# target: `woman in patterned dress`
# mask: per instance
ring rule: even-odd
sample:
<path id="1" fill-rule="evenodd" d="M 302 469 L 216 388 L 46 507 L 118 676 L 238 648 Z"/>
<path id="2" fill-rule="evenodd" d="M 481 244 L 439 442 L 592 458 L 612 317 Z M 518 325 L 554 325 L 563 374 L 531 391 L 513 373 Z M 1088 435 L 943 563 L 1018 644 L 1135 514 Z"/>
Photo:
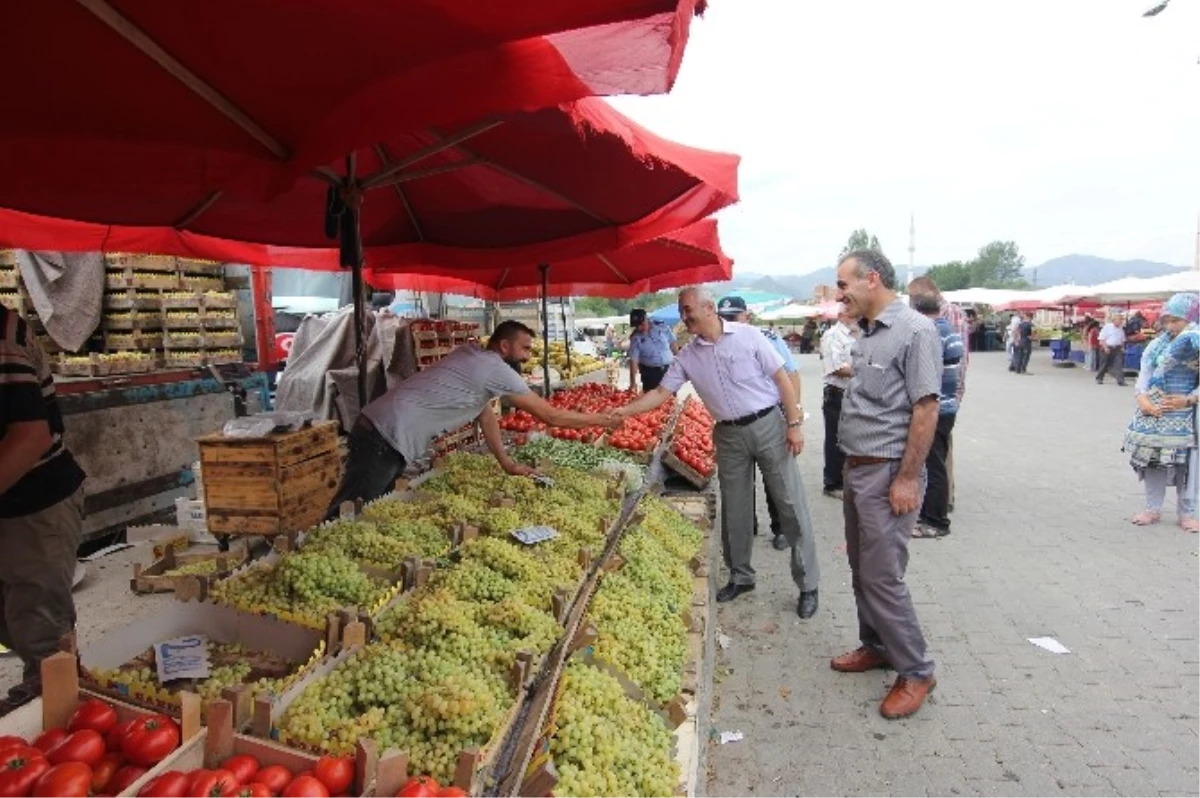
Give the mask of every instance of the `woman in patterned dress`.
<path id="1" fill-rule="evenodd" d="M 1200 330 L 1197 325 L 1200 308 L 1200 295 L 1180 292 L 1166 302 L 1161 312 L 1163 332 L 1148 345 L 1143 353 L 1136 391 L 1138 408 L 1126 434 L 1124 449 L 1130 456 L 1131 465 L 1145 485 L 1146 508 L 1131 519 L 1134 524 L 1143 526 L 1159 522 L 1167 486 L 1176 486 L 1178 523 L 1183 530 L 1194 533 L 1200 529 L 1197 519 L 1197 485 L 1200 469 L 1197 464 L 1197 405 L 1200 380 Z"/>

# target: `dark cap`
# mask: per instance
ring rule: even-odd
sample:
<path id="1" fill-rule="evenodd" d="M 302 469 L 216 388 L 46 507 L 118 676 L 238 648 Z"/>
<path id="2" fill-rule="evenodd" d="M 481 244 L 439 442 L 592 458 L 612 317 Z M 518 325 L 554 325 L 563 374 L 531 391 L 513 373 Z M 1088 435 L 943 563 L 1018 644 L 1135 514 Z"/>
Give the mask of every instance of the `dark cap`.
<path id="1" fill-rule="evenodd" d="M 645 309 L 637 308 L 630 311 L 630 326 L 638 326 L 646 320 L 647 314 Z"/>
<path id="2" fill-rule="evenodd" d="M 735 319 L 738 315 L 748 312 L 747 305 L 742 297 L 734 295 L 730 295 L 721 298 L 717 306 L 718 313 L 722 318 L 731 319 Z"/>

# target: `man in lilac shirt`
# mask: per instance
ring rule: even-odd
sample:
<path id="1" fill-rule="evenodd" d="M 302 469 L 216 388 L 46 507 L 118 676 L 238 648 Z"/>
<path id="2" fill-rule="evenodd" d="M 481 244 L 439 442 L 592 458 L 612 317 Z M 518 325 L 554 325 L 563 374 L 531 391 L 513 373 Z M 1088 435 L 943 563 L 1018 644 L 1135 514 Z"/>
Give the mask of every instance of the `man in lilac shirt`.
<path id="1" fill-rule="evenodd" d="M 713 432 L 722 502 L 722 537 L 724 561 L 730 572 L 730 582 L 717 593 L 718 602 L 726 602 L 754 589 L 756 573 L 751 565 L 755 465 L 761 470 L 766 488 L 775 499 L 783 533 L 791 548 L 791 573 L 801 592 L 797 608 L 800 618 L 811 618 L 818 609 L 818 569 L 813 531 L 800 474 L 794 459 L 803 449 L 802 410 L 780 355 L 754 326 L 721 320 L 712 294 L 702 287 L 690 287 L 681 292 L 678 302 L 680 315 L 692 339 L 678 354 L 658 387 L 614 413 L 622 418 L 646 412 L 667 401 L 689 380 L 716 422 Z"/>

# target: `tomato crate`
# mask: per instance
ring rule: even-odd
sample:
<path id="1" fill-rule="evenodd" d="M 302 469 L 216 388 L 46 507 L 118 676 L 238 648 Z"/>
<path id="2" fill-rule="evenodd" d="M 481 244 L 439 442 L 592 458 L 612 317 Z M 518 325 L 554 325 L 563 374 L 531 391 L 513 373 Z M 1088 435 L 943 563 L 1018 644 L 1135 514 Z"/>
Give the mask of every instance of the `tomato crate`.
<path id="1" fill-rule="evenodd" d="M 663 465 L 682 477 L 698 489 L 706 488 L 715 472 L 715 466 L 713 475 L 705 476 L 683 462 L 668 446 L 663 452 L 662 461 Z"/>
<path id="2" fill-rule="evenodd" d="M 118 724 L 153 714 L 143 709 L 81 688 L 79 680 L 79 667 L 75 654 L 67 652 L 61 652 L 44 659 L 41 665 L 43 696 L 0 718 L 0 735 L 15 735 L 31 741 L 44 731 L 56 728 L 65 728 L 74 713 L 81 703 L 93 699 L 105 701 L 116 710 Z M 199 697 L 188 693 L 183 699 L 184 705 L 180 725 L 181 745 L 194 739 L 201 731 L 201 711 Z M 124 796 L 136 796 L 149 779 L 149 772 L 118 795 Z"/>
<path id="3" fill-rule="evenodd" d="M 219 433 L 202 437 L 197 440 L 204 474 L 204 498 L 210 532 L 232 534 L 282 534 L 306 530 L 323 520 L 340 481 L 341 464 L 337 449 L 337 422 L 320 422 L 304 429 L 256 438 L 228 438 Z"/>

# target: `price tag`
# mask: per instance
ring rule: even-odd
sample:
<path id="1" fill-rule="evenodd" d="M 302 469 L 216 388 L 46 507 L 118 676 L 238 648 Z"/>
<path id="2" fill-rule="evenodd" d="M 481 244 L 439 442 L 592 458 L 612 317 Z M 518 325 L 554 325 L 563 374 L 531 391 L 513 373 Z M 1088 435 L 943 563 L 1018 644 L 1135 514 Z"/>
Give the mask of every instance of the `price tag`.
<path id="1" fill-rule="evenodd" d="M 511 534 L 519 541 L 527 545 L 532 545 L 558 537 L 560 533 L 550 526 L 535 526 L 525 527 L 514 530 Z"/>
<path id="2" fill-rule="evenodd" d="M 180 679 L 202 679 L 210 676 L 210 665 L 207 639 L 203 634 L 178 638 L 154 644 L 159 683 L 165 683 Z"/>
<path id="3" fill-rule="evenodd" d="M 553 481 L 551 478 L 541 474 L 535 474 L 530 477 L 537 485 L 549 489 L 553 487 Z"/>

